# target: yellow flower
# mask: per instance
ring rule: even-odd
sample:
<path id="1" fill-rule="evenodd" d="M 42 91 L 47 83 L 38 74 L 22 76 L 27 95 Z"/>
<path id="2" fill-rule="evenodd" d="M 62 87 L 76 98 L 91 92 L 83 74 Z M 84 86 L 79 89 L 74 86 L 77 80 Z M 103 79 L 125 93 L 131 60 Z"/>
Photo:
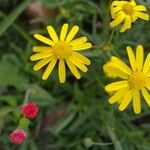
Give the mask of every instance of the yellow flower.
<path id="1" fill-rule="evenodd" d="M 112 71 L 112 66 L 116 65 L 111 61 L 109 61 L 103 66 L 103 70 L 107 77 L 112 78 L 116 78 L 116 73 L 114 71 L 114 67 Z"/>
<path id="2" fill-rule="evenodd" d="M 138 45 L 136 51 L 136 58 L 135 56 L 131 48 L 131 47 L 128 46 L 127 49 L 128 57 L 130 62 L 131 68 L 128 67 L 123 61 L 116 57 L 112 56 L 111 61 L 113 64 L 112 66 L 108 68 L 110 72 L 123 79 L 120 81 L 119 81 L 109 84 L 106 87 L 105 85 L 105 90 L 110 93 L 114 92 L 113 93 L 113 97 L 112 95 L 109 99 L 109 103 L 112 104 L 118 102 L 119 106 L 119 110 L 121 111 L 125 110 L 131 101 L 133 101 L 133 108 L 135 113 L 137 114 L 141 112 L 141 96 L 142 94 L 144 98 L 148 105 L 150 106 L 150 96 L 148 92 L 149 89 L 150 91 L 150 52 L 147 56 L 145 62 L 144 61 L 143 47 L 140 45 Z"/>
<path id="3" fill-rule="evenodd" d="M 111 9 L 111 13 L 112 19 L 114 19 L 110 24 L 111 27 L 114 27 L 120 24 L 124 21 L 124 22 L 120 31 L 121 32 L 125 32 L 126 30 L 131 28 L 132 21 L 133 22 L 134 22 L 139 18 L 144 19 L 142 20 L 146 20 L 148 21 L 149 19 L 149 15 L 143 12 L 145 12 L 146 11 L 146 7 L 143 5 L 137 5 L 134 0 L 130 0 L 130 2 L 128 1 L 113 1 L 110 8 Z"/>
<path id="4" fill-rule="evenodd" d="M 82 78 L 78 70 L 79 69 L 84 72 L 87 72 L 88 69 L 87 69 L 86 65 L 90 65 L 90 60 L 86 58 L 86 57 L 79 53 L 79 51 L 87 49 L 92 47 L 91 43 L 87 43 L 87 37 L 81 37 L 73 40 L 74 36 L 75 36 L 79 29 L 79 27 L 75 25 L 67 35 L 68 29 L 68 24 L 64 24 L 62 27 L 59 39 L 53 27 L 48 25 L 47 29 L 51 39 L 45 37 L 39 34 L 35 34 L 34 37 L 40 41 L 48 45 L 49 46 L 37 46 L 33 47 L 33 51 L 38 53 L 36 54 L 35 54 L 30 57 L 31 61 L 35 61 L 40 60 L 34 67 L 33 69 L 36 71 L 40 69 L 45 66 L 46 66 L 46 68 L 43 74 L 42 79 L 45 80 L 48 78 L 51 73 L 57 62 L 58 60 L 58 68 L 59 82 L 64 83 L 66 79 L 66 63 L 70 70 L 77 79 L 78 79 Z"/>

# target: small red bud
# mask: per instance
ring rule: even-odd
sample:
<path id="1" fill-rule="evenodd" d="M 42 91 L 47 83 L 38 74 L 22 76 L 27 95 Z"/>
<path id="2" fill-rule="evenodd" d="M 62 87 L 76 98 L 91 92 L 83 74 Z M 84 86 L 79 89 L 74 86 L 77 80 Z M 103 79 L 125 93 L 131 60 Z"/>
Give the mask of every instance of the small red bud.
<path id="1" fill-rule="evenodd" d="M 10 134 L 10 138 L 9 136 L 11 142 L 17 144 L 22 144 L 27 138 L 27 136 L 24 130 L 22 129 L 18 129 L 20 128 L 16 129 Z"/>
<path id="2" fill-rule="evenodd" d="M 31 119 L 35 118 L 37 116 L 38 110 L 39 109 L 37 105 L 34 103 L 27 103 L 26 105 L 22 107 L 21 112 L 23 115 L 24 116 Z"/>

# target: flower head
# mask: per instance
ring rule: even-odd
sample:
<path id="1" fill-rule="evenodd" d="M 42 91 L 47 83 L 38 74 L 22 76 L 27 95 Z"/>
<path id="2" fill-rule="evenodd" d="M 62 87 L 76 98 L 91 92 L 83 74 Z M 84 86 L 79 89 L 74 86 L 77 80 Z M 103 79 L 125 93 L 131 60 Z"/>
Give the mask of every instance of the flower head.
<path id="1" fill-rule="evenodd" d="M 73 40 L 74 36 L 75 36 L 79 29 L 79 27 L 75 25 L 67 35 L 68 29 L 68 24 L 63 24 L 59 38 L 52 26 L 48 26 L 47 29 L 51 39 L 49 39 L 39 34 L 35 34 L 34 37 L 44 43 L 48 45 L 49 46 L 37 46 L 33 47 L 33 51 L 38 53 L 36 54 L 35 54 L 30 57 L 31 61 L 35 61 L 40 60 L 34 67 L 33 69 L 36 71 L 40 69 L 46 65 L 46 69 L 43 74 L 42 79 L 45 80 L 48 78 L 56 64 L 58 61 L 58 71 L 59 79 L 61 83 L 64 83 L 66 79 L 66 63 L 70 70 L 78 80 L 81 76 L 78 70 L 79 69 L 84 72 L 88 70 L 86 66 L 86 65 L 90 65 L 90 60 L 86 58 L 86 57 L 79 53 L 79 51 L 87 49 L 92 47 L 91 43 L 87 42 L 87 37 L 81 37 Z"/>
<path id="2" fill-rule="evenodd" d="M 112 68 L 111 70 L 112 66 L 114 66 L 114 63 L 112 61 L 108 61 L 103 67 L 103 70 L 107 77 L 112 78 L 116 78 L 116 73 L 114 72 L 114 68 L 112 72 Z"/>
<path id="3" fill-rule="evenodd" d="M 91 147 L 94 143 L 91 138 L 88 138 L 88 137 L 84 139 L 84 144 L 87 148 Z"/>
<path id="4" fill-rule="evenodd" d="M 27 103 L 26 105 L 21 108 L 21 112 L 23 115 L 24 116 L 31 119 L 35 118 L 37 116 L 38 110 L 39 109 L 37 105 L 34 103 Z"/>
<path id="5" fill-rule="evenodd" d="M 10 141 L 13 143 L 18 144 L 22 144 L 27 138 L 27 136 L 24 130 L 22 129 L 17 129 L 13 131 L 10 135 Z"/>
<path id="6" fill-rule="evenodd" d="M 135 113 L 137 114 L 141 112 L 141 96 L 142 94 L 144 98 L 148 105 L 150 106 L 150 96 L 148 92 L 150 89 L 150 52 L 147 56 L 145 62 L 144 61 L 143 47 L 140 45 L 138 45 L 136 49 L 136 58 L 135 56 L 132 49 L 128 45 L 127 49 L 128 57 L 130 62 L 131 68 L 126 65 L 123 61 L 116 57 L 112 56 L 111 61 L 111 63 L 114 64 L 110 66 L 108 63 L 107 71 L 108 69 L 110 73 L 111 72 L 117 76 L 115 77 L 120 77 L 122 80 L 107 85 L 105 88 L 106 91 L 113 94 L 109 99 L 109 103 L 112 104 L 118 102 L 119 106 L 119 110 L 122 111 L 128 106 L 131 101 L 133 101 L 133 108 Z"/>
<path id="7" fill-rule="evenodd" d="M 139 18 L 144 19 L 142 20 L 147 20 L 148 22 L 149 18 L 149 15 L 143 12 L 147 11 L 146 10 L 146 7 L 143 5 L 137 5 L 135 1 L 133 0 L 128 1 L 124 0 L 126 1 L 113 1 L 110 8 L 111 9 L 111 13 L 112 19 L 115 19 L 110 23 L 111 27 L 114 27 L 118 25 L 124 21 L 124 22 L 120 31 L 121 32 L 125 32 L 126 30 L 131 28 L 132 21 L 133 22 L 134 22 Z"/>

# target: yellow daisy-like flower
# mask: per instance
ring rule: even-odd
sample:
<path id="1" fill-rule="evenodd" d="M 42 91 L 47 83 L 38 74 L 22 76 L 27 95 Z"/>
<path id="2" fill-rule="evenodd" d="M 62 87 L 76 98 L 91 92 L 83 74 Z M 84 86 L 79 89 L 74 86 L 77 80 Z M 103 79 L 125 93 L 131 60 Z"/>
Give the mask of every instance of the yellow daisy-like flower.
<path id="1" fill-rule="evenodd" d="M 135 1 L 133 0 L 129 0 L 131 1 L 113 1 L 110 8 L 111 12 L 112 19 L 114 19 L 110 24 L 111 27 L 114 27 L 120 24 L 124 21 L 124 22 L 120 31 L 121 32 L 125 32 L 126 30 L 131 28 L 132 21 L 133 22 L 134 22 L 139 18 L 144 19 L 142 20 L 147 20 L 148 22 L 149 18 L 149 15 L 143 12 L 147 11 L 146 10 L 146 7 L 143 5 L 137 5 Z"/>
<path id="2" fill-rule="evenodd" d="M 78 79 L 82 78 L 78 70 L 79 69 L 84 72 L 87 72 L 88 69 L 87 69 L 86 65 L 90 65 L 90 60 L 86 58 L 86 57 L 79 53 L 79 51 L 87 49 L 92 47 L 91 43 L 87 42 L 87 37 L 81 37 L 73 40 L 74 36 L 75 36 L 79 29 L 79 27 L 75 25 L 67 35 L 68 29 L 68 24 L 64 24 L 62 27 L 59 39 L 53 27 L 48 25 L 47 29 L 51 39 L 45 37 L 39 34 L 35 34 L 34 37 L 40 41 L 48 45 L 49 46 L 37 46 L 33 47 L 33 51 L 38 53 L 36 54 L 35 54 L 30 57 L 31 61 L 35 61 L 40 60 L 34 67 L 33 69 L 36 71 L 40 69 L 45 66 L 46 66 L 46 68 L 43 74 L 42 79 L 45 80 L 48 78 L 51 73 L 57 62 L 58 60 L 58 68 L 59 82 L 64 83 L 66 79 L 66 63 L 70 70 L 77 79 Z"/>
<path id="3" fill-rule="evenodd" d="M 115 71 L 114 73 L 114 68 L 112 71 L 112 66 L 114 66 L 114 63 L 112 61 L 108 61 L 103 67 L 103 70 L 107 77 L 112 78 L 116 78 L 117 77 Z"/>
<path id="4" fill-rule="evenodd" d="M 135 56 L 132 49 L 128 45 L 127 49 L 128 57 L 130 62 L 131 68 L 128 67 L 123 61 L 116 57 L 112 56 L 111 61 L 113 65 L 110 68 L 110 66 L 106 69 L 109 69 L 109 72 L 113 72 L 116 76 L 122 78 L 122 80 L 109 84 L 106 87 L 105 85 L 105 90 L 110 93 L 114 93 L 113 94 L 109 99 L 109 103 L 112 104 L 118 102 L 119 106 L 119 110 L 122 111 L 127 107 L 132 100 L 133 100 L 133 108 L 135 113 L 138 114 L 141 112 L 141 96 L 142 94 L 144 98 L 148 105 L 150 106 L 150 96 L 148 90 L 150 90 L 150 52 L 147 56 L 145 62 L 144 61 L 143 47 L 140 45 L 138 45 L 136 51 L 136 58 Z"/>

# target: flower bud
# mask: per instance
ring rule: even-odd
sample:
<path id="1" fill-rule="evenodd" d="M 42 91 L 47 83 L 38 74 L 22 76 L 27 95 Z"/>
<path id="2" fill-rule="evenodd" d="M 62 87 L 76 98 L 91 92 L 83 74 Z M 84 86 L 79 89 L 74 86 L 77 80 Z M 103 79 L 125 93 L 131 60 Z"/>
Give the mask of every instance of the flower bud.
<path id="1" fill-rule="evenodd" d="M 22 144 L 27 138 L 27 136 L 24 130 L 22 129 L 18 129 L 20 128 L 16 129 L 10 134 L 10 138 L 9 136 L 11 142 L 17 144 Z"/>
<path id="2" fill-rule="evenodd" d="M 87 137 L 87 138 L 84 139 L 84 144 L 86 147 L 90 147 L 94 144 L 93 143 L 92 139 Z"/>
<path id="3" fill-rule="evenodd" d="M 37 116 L 38 110 L 39 109 L 37 105 L 34 103 L 27 103 L 26 105 L 21 108 L 21 112 L 23 115 L 24 116 L 31 119 L 35 118 Z"/>

